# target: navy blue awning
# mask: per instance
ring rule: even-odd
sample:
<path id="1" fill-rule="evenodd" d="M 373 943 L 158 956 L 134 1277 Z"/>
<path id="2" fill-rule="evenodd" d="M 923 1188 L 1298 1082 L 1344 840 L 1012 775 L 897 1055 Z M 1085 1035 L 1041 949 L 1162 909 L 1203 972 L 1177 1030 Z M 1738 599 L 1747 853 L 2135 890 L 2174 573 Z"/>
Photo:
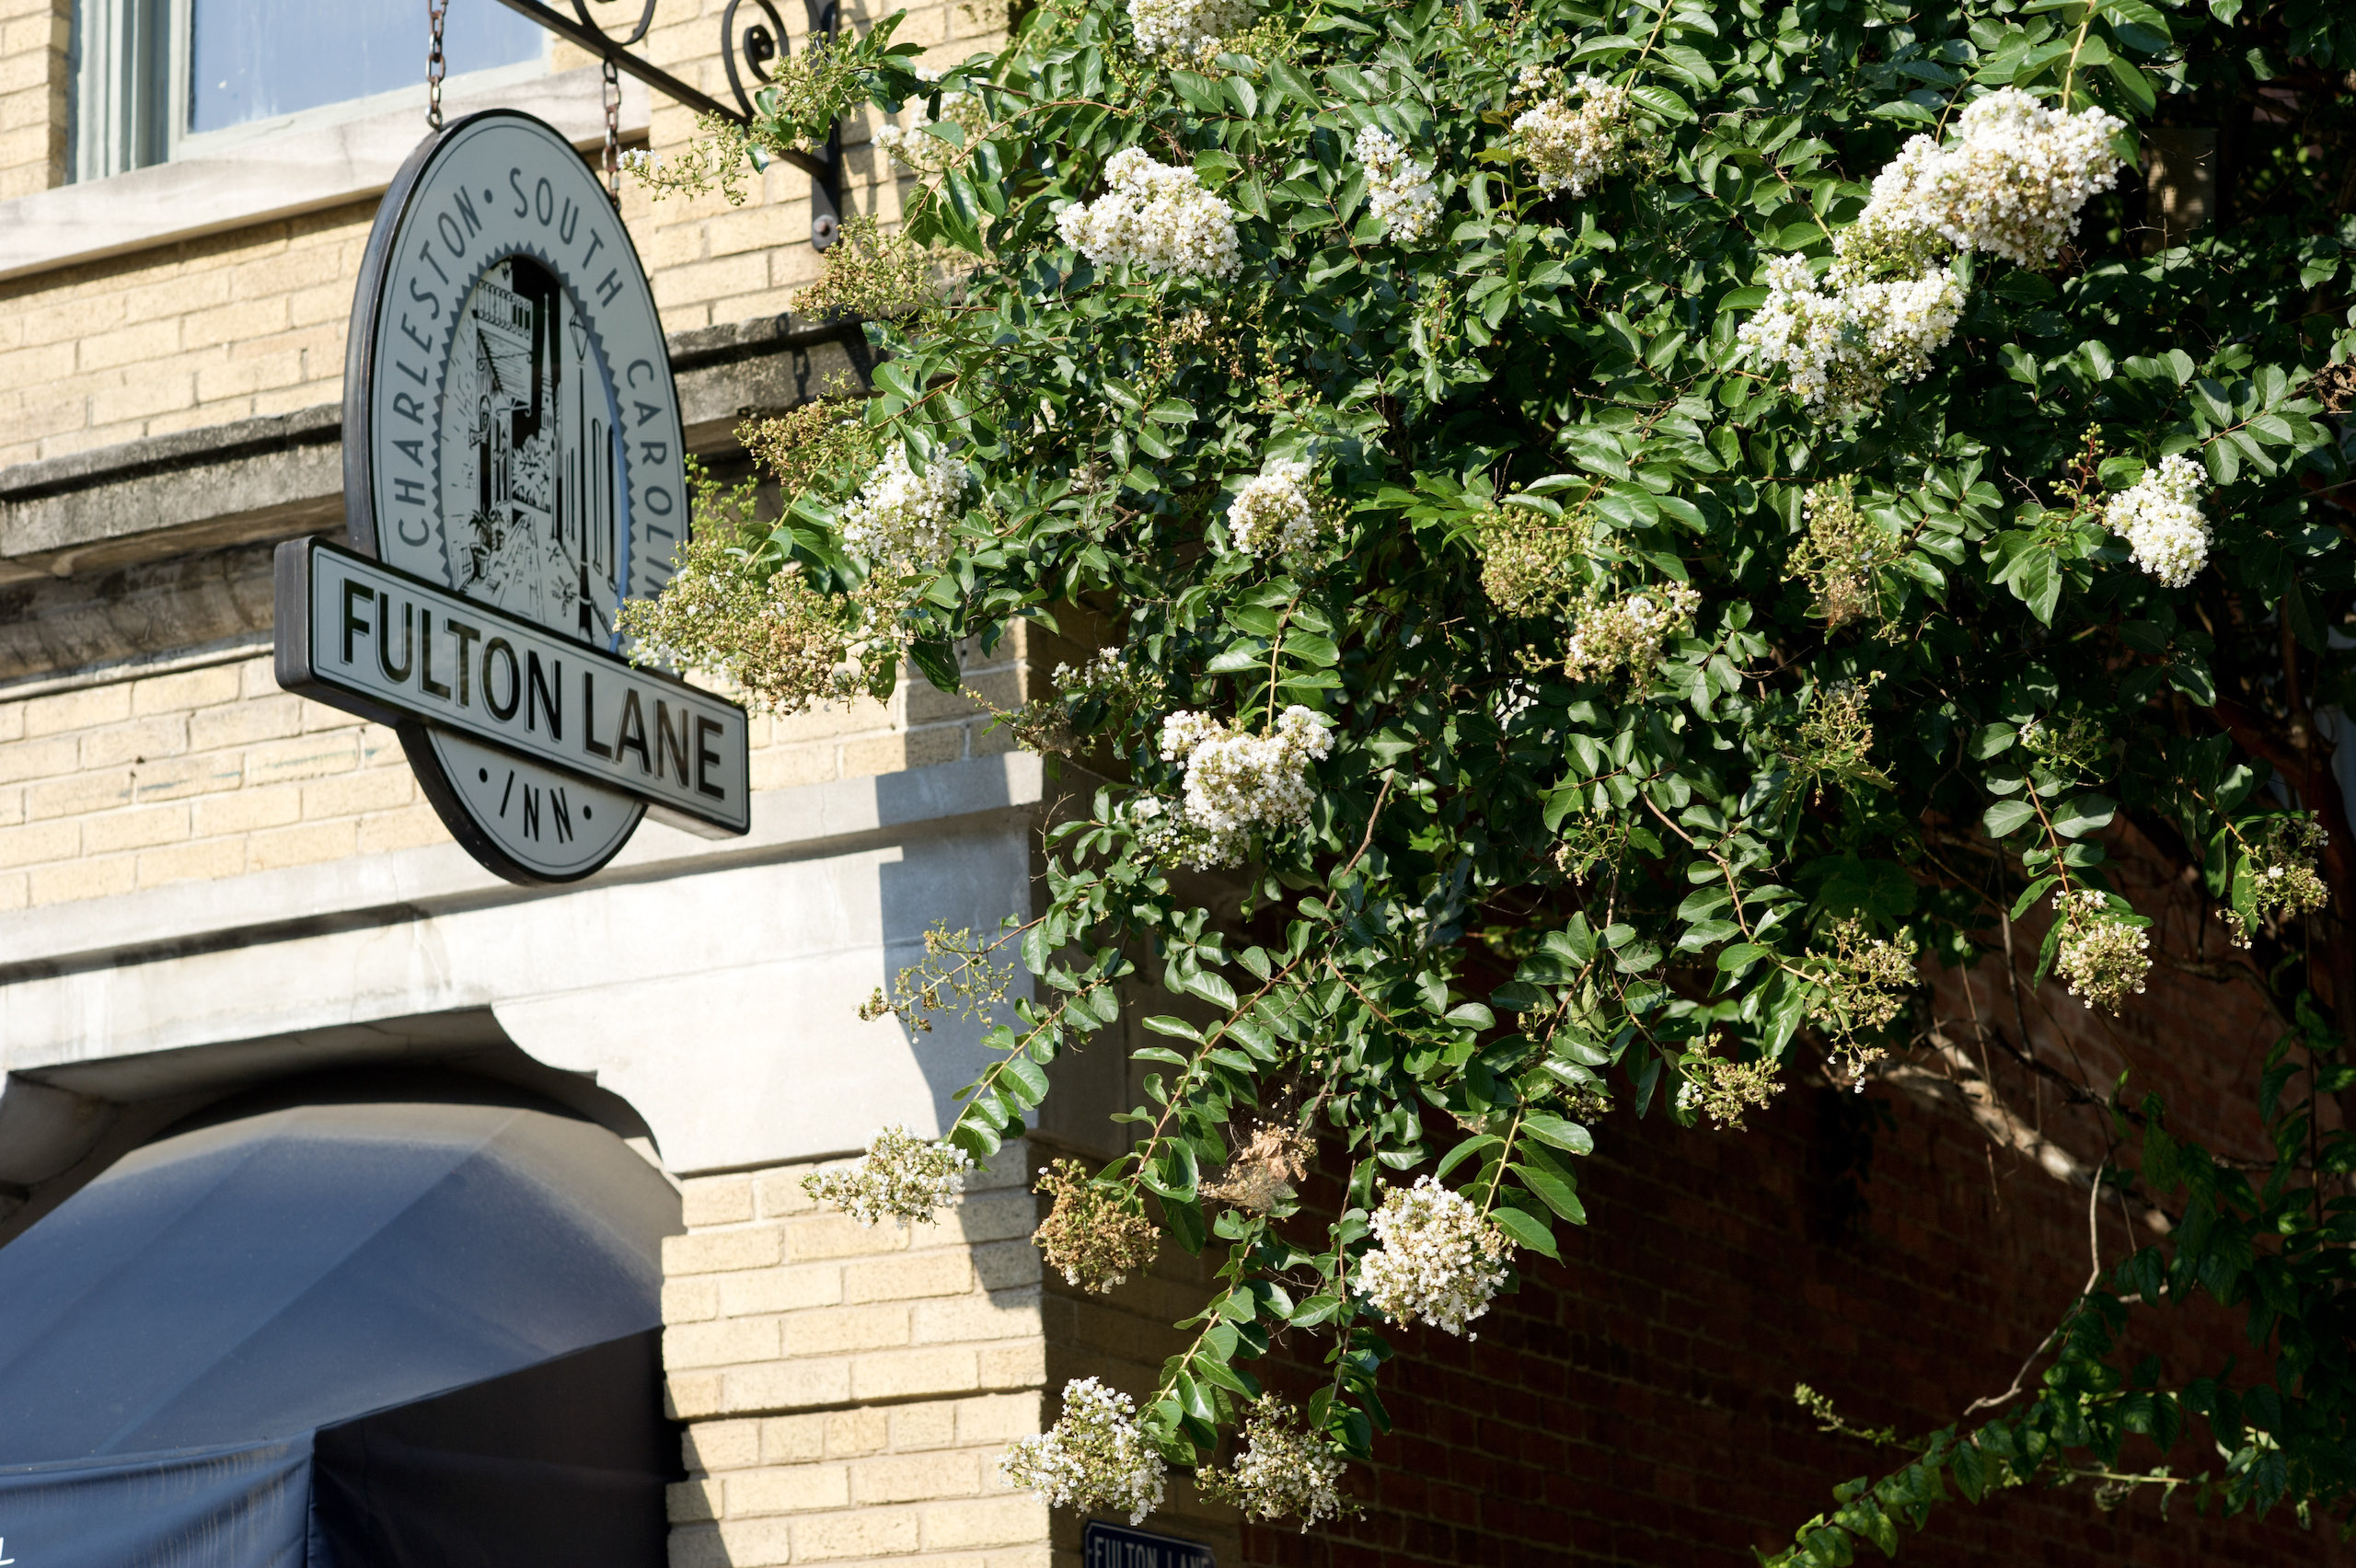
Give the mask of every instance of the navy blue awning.
<path id="1" fill-rule="evenodd" d="M 527 1106 L 370 1099 L 271 1109 L 179 1132 L 130 1154 L 0 1251 L 0 1538 L 7 1556 L 43 1568 L 119 1568 L 145 1562 L 201 1568 L 449 1563 L 657 1564 L 663 1561 L 662 1484 L 676 1474 L 676 1446 L 659 1405 L 660 1239 L 679 1228 L 677 1197 L 663 1176 L 601 1126 Z"/>

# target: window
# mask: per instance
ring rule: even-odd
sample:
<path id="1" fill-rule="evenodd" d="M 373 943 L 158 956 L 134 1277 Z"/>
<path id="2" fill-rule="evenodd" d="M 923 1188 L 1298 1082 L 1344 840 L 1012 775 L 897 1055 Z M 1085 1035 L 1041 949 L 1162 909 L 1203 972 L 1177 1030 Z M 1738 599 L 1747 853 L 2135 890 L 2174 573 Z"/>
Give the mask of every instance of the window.
<path id="1" fill-rule="evenodd" d="M 422 99 L 428 46 L 425 6 L 398 0 L 77 0 L 75 10 L 74 178 L 93 180 L 294 124 L 397 109 L 405 98 Z M 545 37 L 534 23 L 491 0 L 454 0 L 446 18 L 445 50 L 451 82 L 489 86 L 502 77 L 526 79 L 543 70 Z"/>

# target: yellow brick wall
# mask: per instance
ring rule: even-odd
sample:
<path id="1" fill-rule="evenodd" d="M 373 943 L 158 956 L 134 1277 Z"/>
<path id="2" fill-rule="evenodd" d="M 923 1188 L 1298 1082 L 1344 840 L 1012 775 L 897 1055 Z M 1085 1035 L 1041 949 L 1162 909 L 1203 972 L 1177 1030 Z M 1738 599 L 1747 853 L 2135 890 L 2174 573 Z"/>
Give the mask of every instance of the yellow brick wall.
<path id="1" fill-rule="evenodd" d="M 358 267 L 376 203 L 372 201 L 0 282 L 0 467 L 157 434 L 340 401 L 345 335 Z M 671 332 L 780 314 L 821 266 L 809 240 L 808 178 L 780 164 L 749 180 L 745 205 L 733 208 L 721 195 L 656 202 L 626 179 L 622 213 L 650 272 L 664 327 Z M 52 129 L 63 157 L 63 0 L 0 0 L 0 200 L 56 183 L 64 167 L 15 162 Z M 730 98 L 716 48 L 723 0 L 663 0 L 644 49 L 651 59 L 725 102 Z M 1003 0 L 919 0 L 900 35 L 927 41 L 935 64 L 950 63 L 990 43 Z M 866 144 L 871 115 L 846 124 L 850 205 L 895 218 L 900 181 Z M 683 147 L 697 133 L 692 112 L 656 95 L 649 147 L 659 156 Z M 562 47 L 551 57 L 554 70 L 584 63 L 586 55 Z"/>
<path id="2" fill-rule="evenodd" d="M 0 201 L 52 188 L 65 179 L 66 78 L 65 66 L 70 30 L 71 0 L 0 0 Z"/>
<path id="3" fill-rule="evenodd" d="M 683 1188 L 687 1233 L 665 1242 L 664 1355 L 672 1412 L 685 1423 L 687 1481 L 671 1490 L 673 1568 L 760 1568 L 769 1564 L 922 1558 L 979 1568 L 1048 1568 L 1048 1510 L 1035 1496 L 1003 1486 L 997 1461 L 1009 1441 L 1039 1431 L 1045 1371 L 1039 1254 L 1027 1239 L 1038 1216 L 1021 1145 L 1011 1146 L 934 1225 L 865 1227 L 836 1212 L 820 1212 L 800 1185 L 810 1166 L 691 1180 Z"/>
<path id="4" fill-rule="evenodd" d="M 417 788 L 392 732 L 279 690 L 267 655 L 0 700 L 0 910 L 121 894 L 193 878 L 217 878 L 448 841 L 446 833 Z M 888 703 L 868 702 L 752 723 L 751 778 L 756 790 L 881 774 L 1008 750 L 1012 739 L 973 705 L 918 681 L 903 684 Z M 1020 638 L 1003 643 L 994 663 L 971 653 L 968 684 L 1005 708 L 1018 702 L 1022 678 Z"/>

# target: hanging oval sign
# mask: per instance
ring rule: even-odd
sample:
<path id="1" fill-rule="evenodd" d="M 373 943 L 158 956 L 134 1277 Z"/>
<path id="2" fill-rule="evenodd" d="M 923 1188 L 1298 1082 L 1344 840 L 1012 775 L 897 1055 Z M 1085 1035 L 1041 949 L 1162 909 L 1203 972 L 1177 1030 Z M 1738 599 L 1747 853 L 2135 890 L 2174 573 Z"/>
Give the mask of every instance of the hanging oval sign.
<path id="1" fill-rule="evenodd" d="M 658 315 L 628 230 L 578 151 L 543 121 L 498 110 L 455 121 L 413 153 L 385 196 L 364 259 L 348 346 L 343 436 L 349 552 L 309 539 L 279 551 L 277 666 L 282 686 L 393 724 L 423 790 L 456 838 L 494 872 L 524 883 L 576 881 L 607 863 L 646 813 L 710 835 L 749 828 L 747 732 L 742 709 L 626 661 L 615 617 L 623 599 L 653 596 L 668 580 L 687 518 L 681 414 Z"/>

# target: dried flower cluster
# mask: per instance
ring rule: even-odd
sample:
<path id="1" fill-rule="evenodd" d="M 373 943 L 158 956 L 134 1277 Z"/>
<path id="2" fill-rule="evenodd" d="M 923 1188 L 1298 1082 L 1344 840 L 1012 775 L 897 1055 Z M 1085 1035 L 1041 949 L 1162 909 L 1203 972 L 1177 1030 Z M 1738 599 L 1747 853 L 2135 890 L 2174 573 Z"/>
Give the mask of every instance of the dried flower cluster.
<path id="1" fill-rule="evenodd" d="M 1392 1188 L 1369 1220 L 1378 1244 L 1359 1260 L 1356 1282 L 1358 1292 L 1380 1314 L 1403 1325 L 1418 1319 L 1452 1334 L 1465 1334 L 1467 1324 L 1484 1314 L 1491 1299 L 1505 1282 L 1511 1241 L 1461 1194 L 1425 1174 L 1410 1188 Z"/>
<path id="2" fill-rule="evenodd" d="M 1133 146 L 1114 155 L 1107 164 L 1109 191 L 1090 203 L 1066 205 L 1057 215 L 1058 235 L 1098 267 L 1136 266 L 1149 272 L 1221 280 L 1234 277 L 1242 264 L 1232 207 L 1202 187 L 1193 168 L 1161 164 Z"/>
<path id="3" fill-rule="evenodd" d="M 1887 1053 L 1881 1045 L 1860 1040 L 1860 1034 L 1883 1029 L 1900 1016 L 1908 995 L 1918 984 L 1919 948 L 1911 933 L 1902 932 L 1894 940 L 1872 938 L 1859 921 L 1842 918 L 1831 928 L 1831 950 L 1811 954 L 1813 976 L 1819 989 L 1808 1015 L 1832 1039 L 1831 1067 L 1835 1076 L 1847 1075 L 1854 1088 L 1862 1089 L 1865 1068 Z"/>
<path id="4" fill-rule="evenodd" d="M 1260 557 L 1307 548 L 1315 543 L 1319 530 L 1315 509 L 1309 490 L 1310 465 L 1278 459 L 1267 466 L 1266 471 L 1241 486 L 1226 514 L 1230 547 L 1240 552 Z"/>
<path id="5" fill-rule="evenodd" d="M 2062 927 L 2054 963 L 2072 993 L 2089 1005 L 2117 1015 L 2128 995 L 2142 993 L 2151 965 L 2148 932 L 2112 911 L 2108 897 L 2098 890 L 2084 889 L 2056 894 L 2056 910 Z"/>
<path id="6" fill-rule="evenodd" d="M 2211 543 L 2208 523 L 2198 503 L 2206 478 L 2198 466 L 2180 454 L 2165 457 L 2132 486 L 2111 499 L 2103 516 L 2108 527 L 2129 545 L 2133 563 L 2170 589 L 2186 587 L 2205 564 Z"/>
<path id="7" fill-rule="evenodd" d="M 1130 1272 L 1149 1267 L 1158 1252 L 1159 1232 L 1126 1189 L 1094 1183 L 1078 1160 L 1055 1159 L 1042 1172 L 1034 1190 L 1054 1198 L 1050 1216 L 1036 1228 L 1033 1239 L 1049 1264 L 1062 1273 L 1069 1285 L 1099 1295 L 1122 1284 Z"/>
<path id="8" fill-rule="evenodd" d="M 1253 14 L 1249 0 L 1128 0 L 1127 10 L 1139 52 L 1148 56 L 1158 54 L 1198 57 L 1217 48 L 1223 40 L 1250 25 Z"/>
<path id="9" fill-rule="evenodd" d="M 1738 336 L 1761 360 L 1785 367 L 1791 392 L 1828 419 L 1846 422 L 1871 413 L 1891 384 L 1921 378 L 1952 334 L 1965 302 L 1961 282 L 1945 258 L 1955 252 L 1987 251 L 2026 266 L 2045 264 L 2074 229 L 2085 201 L 2115 182 L 2119 165 L 2108 141 L 2120 123 L 2097 109 L 2070 114 L 2046 110 L 2027 93 L 2008 87 L 1972 102 L 1959 116 L 1952 141 L 1918 134 L 1877 178 L 1867 207 L 1834 238 L 1835 258 L 1820 286 L 1807 260 L 1794 254 L 1768 264 L 1769 298 Z"/>
<path id="10" fill-rule="evenodd" d="M 819 487 L 831 475 L 871 468 L 881 455 L 876 432 L 865 424 L 862 415 L 865 399 L 847 375 L 827 394 L 779 414 L 745 419 L 734 433 L 761 467 L 777 481 L 787 502 Z M 741 533 L 768 533 L 767 525 L 756 525 L 750 489 L 745 490 L 741 503 L 728 491 L 733 521 Z M 720 496 L 700 486 L 696 500 L 699 518 Z"/>
<path id="11" fill-rule="evenodd" d="M 1749 1110 L 1763 1107 L 1782 1087 L 1773 1061 L 1738 1062 L 1712 1055 L 1716 1039 L 1711 1036 L 1681 1062 L 1685 1071 L 1675 1100 L 1680 1112 L 1706 1116 L 1715 1127 L 1739 1129 Z"/>
<path id="12" fill-rule="evenodd" d="M 1393 240 L 1407 244 L 1423 237 L 1437 224 L 1441 207 L 1432 164 L 1411 159 L 1398 139 L 1377 128 L 1368 126 L 1357 133 L 1354 144 L 1355 156 L 1365 169 L 1369 209 Z"/>
<path id="13" fill-rule="evenodd" d="M 1159 748 L 1163 761 L 1184 764 L 1184 818 L 1197 837 L 1192 847 L 1194 863 L 1200 867 L 1233 865 L 1242 860 L 1253 830 L 1282 828 L 1305 820 L 1315 799 L 1307 778 L 1308 767 L 1330 755 L 1332 731 L 1325 718 L 1302 705 L 1285 708 L 1268 736 L 1258 736 L 1199 712 L 1183 709 L 1165 718 Z"/>
<path id="14" fill-rule="evenodd" d="M 1050 1505 L 1124 1513 L 1135 1525 L 1161 1505 L 1166 1482 L 1166 1463 L 1139 1425 L 1132 1400 L 1090 1377 L 1066 1383 L 1061 1418 L 1048 1433 L 1018 1440 L 1001 1459 L 1001 1470 L 1009 1485 L 1036 1491 Z"/>
<path id="15" fill-rule="evenodd" d="M 1631 116 L 1632 97 L 1629 89 L 1590 76 L 1572 86 L 1584 100 L 1574 110 L 1567 92 L 1547 98 L 1519 114 L 1511 124 L 1513 150 L 1531 167 L 1542 192 L 1565 191 L 1576 198 L 1629 164 L 1634 131 Z M 1525 72 L 1525 86 L 1532 84 Z"/>
<path id="16" fill-rule="evenodd" d="M 865 1155 L 846 1166 L 814 1172 L 803 1179 L 803 1188 L 814 1199 L 835 1206 L 867 1226 L 888 1218 L 931 1223 L 937 1210 L 955 1201 L 964 1173 L 974 1167 L 963 1151 L 943 1141 L 921 1138 L 895 1125 L 878 1132 Z"/>
<path id="17" fill-rule="evenodd" d="M 696 526 L 676 556 L 674 574 L 658 598 L 624 601 L 617 616 L 617 628 L 629 642 L 631 661 L 699 670 L 725 680 L 756 711 L 794 712 L 816 702 L 849 699 L 864 690 L 869 672 L 860 662 L 860 623 L 877 611 L 877 593 L 865 588 L 849 598 L 818 592 L 806 582 L 796 562 L 777 567 L 738 541 L 754 533 L 756 485 L 751 481 L 723 490 L 699 472 L 692 476 Z M 815 403 L 804 407 L 823 421 L 831 418 Z"/>
<path id="18" fill-rule="evenodd" d="M 1503 506 L 1487 513 L 1477 525 L 1476 538 L 1482 559 L 1482 583 L 1484 594 L 1502 613 L 1526 619 L 1564 615 L 1576 600 L 1578 580 L 1573 568 L 1587 555 L 1591 524 L 1584 512 L 1559 519 L 1525 506 Z"/>
<path id="19" fill-rule="evenodd" d="M 1315 1145 L 1308 1136 L 1297 1128 L 1269 1123 L 1257 1128 L 1243 1147 L 1233 1153 L 1221 1178 L 1200 1187 L 1204 1196 L 1251 1211 L 1267 1213 L 1294 1196 L 1292 1183 L 1305 1177 Z"/>
<path id="20" fill-rule="evenodd" d="M 904 574 L 936 571 L 953 551 L 953 532 L 970 478 L 964 463 L 953 457 L 936 456 L 920 475 L 911 466 L 905 446 L 894 444 L 864 482 L 858 495 L 841 514 L 840 536 L 843 547 L 879 567 L 888 567 Z"/>
<path id="21" fill-rule="evenodd" d="M 1006 939 L 982 940 L 964 928 L 953 931 L 938 924 L 924 932 L 925 958 L 899 972 L 890 997 L 879 987 L 858 1011 L 862 1022 L 892 1015 L 920 1032 L 930 1032 L 935 1016 L 945 1014 L 979 1021 L 1007 999 L 1015 976 L 1012 965 L 994 956 Z"/>
<path id="22" fill-rule="evenodd" d="M 1247 1517 L 1265 1520 L 1298 1519 L 1302 1532 L 1327 1518 L 1358 1511 L 1338 1490 L 1345 1463 L 1319 1435 L 1311 1431 L 1289 1404 L 1273 1395 L 1261 1398 L 1242 1423 L 1243 1447 L 1231 1468 L 1204 1466 L 1195 1476 L 1196 1486 L 1205 1497 L 1236 1508 Z"/>
<path id="23" fill-rule="evenodd" d="M 1590 591 L 1581 601 L 1565 651 L 1564 669 L 1573 679 L 1600 680 L 1620 672 L 1639 676 L 1651 671 L 1669 636 L 1689 628 L 1701 595 L 1687 583 L 1673 581 L 1650 589 L 1611 599 Z"/>
<path id="24" fill-rule="evenodd" d="M 794 310 L 812 317 L 844 315 L 874 320 L 891 320 L 912 315 L 941 299 L 943 285 L 930 252 L 896 231 L 886 232 L 872 215 L 853 213 L 844 216 L 837 241 L 823 253 L 821 279 L 794 296 Z"/>
<path id="25" fill-rule="evenodd" d="M 2301 812 L 2269 814 L 2255 844 L 2245 844 L 2248 865 L 2243 875 L 2246 884 L 2235 890 L 2242 895 L 2222 911 L 2238 946 L 2247 946 L 2256 925 L 2319 909 L 2329 903 L 2329 891 L 2316 867 L 2329 835 L 2315 816 Z M 2246 900 L 2249 907 L 2246 915 L 2239 905 Z"/>
<path id="26" fill-rule="evenodd" d="M 1790 562 L 1789 575 L 1806 582 L 1814 595 L 1818 611 L 1833 628 L 1879 610 L 1876 579 L 1881 569 L 1895 564 L 1903 551 L 1892 533 L 1866 516 L 1854 499 L 1853 482 L 1844 477 L 1811 486 L 1801 498 L 1807 530 Z"/>

